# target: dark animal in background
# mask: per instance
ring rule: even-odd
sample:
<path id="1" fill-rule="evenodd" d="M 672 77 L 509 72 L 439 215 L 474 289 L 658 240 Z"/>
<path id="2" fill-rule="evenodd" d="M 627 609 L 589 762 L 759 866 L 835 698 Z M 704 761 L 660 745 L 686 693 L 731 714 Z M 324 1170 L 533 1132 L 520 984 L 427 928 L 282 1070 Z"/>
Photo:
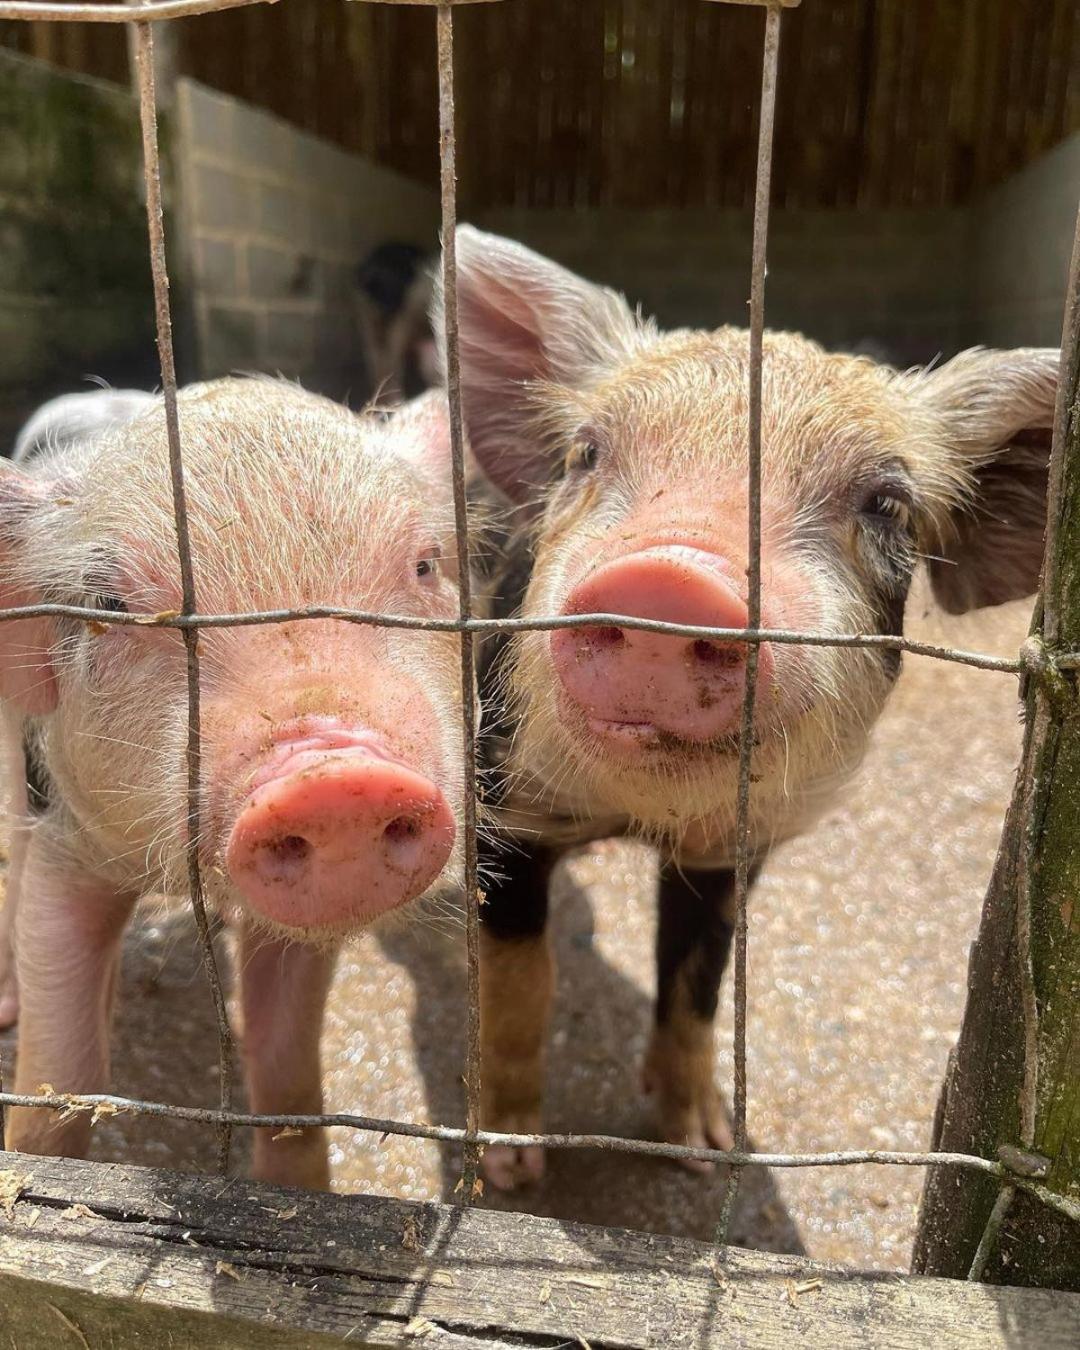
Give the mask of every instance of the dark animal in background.
<path id="1" fill-rule="evenodd" d="M 483 1113 L 489 1130 L 539 1131 L 546 1027 L 552 994 L 552 961 L 546 934 L 549 871 L 567 848 L 598 837 L 632 833 L 654 842 L 661 854 L 656 1022 L 645 1068 L 665 1140 L 697 1146 L 731 1144 L 713 1072 L 713 1022 L 731 935 L 739 730 L 746 644 L 668 636 L 614 626 L 527 633 L 487 645 L 484 664 L 485 752 L 496 775 L 488 810 L 514 848 L 488 851 L 482 955 Z M 747 627 L 747 332 L 737 329 L 662 332 L 633 314 L 621 296 L 587 282 L 517 244 L 464 227 L 458 232 L 459 312 L 464 415 L 473 455 L 515 512 L 494 589 L 496 614 L 532 617 L 595 612 L 722 628 Z M 1056 350 L 968 351 L 932 371 L 900 373 L 864 357 L 830 354 L 798 334 L 772 333 L 765 338 L 762 380 L 762 624 L 769 629 L 900 634 L 911 575 L 925 557 L 938 601 L 952 613 L 1028 595 L 1035 590 L 1041 561 L 1047 459 L 1058 362 Z M 750 821 L 755 870 L 775 843 L 807 827 L 858 764 L 901 666 L 898 651 L 763 643 L 760 648 Z M 487 1176 L 501 1188 L 541 1174 L 540 1151 L 488 1149 Z"/>
<path id="2" fill-rule="evenodd" d="M 429 318 L 434 258 L 415 244 L 388 242 L 377 246 L 359 266 L 356 273 L 357 319 L 374 394 L 383 402 L 412 398 L 439 382 L 436 346 Z"/>

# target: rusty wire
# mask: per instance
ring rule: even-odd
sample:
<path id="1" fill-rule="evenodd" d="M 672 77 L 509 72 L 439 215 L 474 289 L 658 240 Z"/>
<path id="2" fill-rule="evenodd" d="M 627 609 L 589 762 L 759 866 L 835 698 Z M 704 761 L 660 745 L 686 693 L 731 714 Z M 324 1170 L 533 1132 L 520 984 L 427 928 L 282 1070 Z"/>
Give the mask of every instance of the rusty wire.
<path id="1" fill-rule="evenodd" d="M 177 387 L 163 224 L 152 30 L 147 21 L 132 24 L 143 147 L 143 165 L 156 327 L 166 422 L 174 518 L 182 586 L 182 613 L 190 618 L 198 608 L 189 530 L 177 404 Z M 204 968 L 210 985 L 218 1030 L 221 1111 L 228 1112 L 232 1103 L 232 1037 L 203 894 L 199 853 L 201 830 L 201 742 L 198 631 L 189 627 L 183 631 L 187 674 L 186 817 L 187 828 L 186 857 L 190 896 Z M 223 1119 L 219 1135 L 219 1167 L 224 1174 L 228 1168 L 232 1127 Z"/>
<path id="2" fill-rule="evenodd" d="M 95 1119 L 127 1114 L 217 1125 L 225 1120 L 234 1127 L 282 1130 L 334 1126 L 381 1134 L 452 1143 L 474 1143 L 485 1146 L 502 1145 L 515 1148 L 537 1146 L 571 1150 L 588 1149 L 681 1161 L 706 1161 L 737 1167 L 756 1166 L 790 1169 L 830 1166 L 872 1165 L 906 1167 L 953 1166 L 1003 1179 L 1038 1198 L 1043 1204 L 1075 1222 L 1080 1222 L 1080 1201 L 1049 1190 L 1037 1180 L 1011 1170 L 1004 1162 L 961 1153 L 870 1149 L 825 1151 L 809 1153 L 775 1153 L 704 1148 L 599 1134 L 524 1134 L 477 1130 L 474 1134 L 460 1127 L 400 1121 L 345 1112 L 308 1114 L 238 1112 L 143 1101 L 110 1094 L 0 1093 L 0 1107 L 12 1106 L 51 1109 L 64 1113 L 87 1112 Z"/>
<path id="3" fill-rule="evenodd" d="M 1 0 L 0 5 L 0 20 L 16 20 L 36 22 L 66 22 L 131 23 L 131 9 L 128 4 L 106 3 L 101 4 L 65 3 L 60 0 L 27 0 Z M 144 0 L 139 7 L 151 21 L 174 20 L 259 4 L 272 5 L 279 0 Z M 390 5 L 430 6 L 481 3 L 492 3 L 496 0 L 365 0 L 366 3 L 380 3 Z M 720 0 L 721 3 L 764 4 L 773 0 Z M 786 5 L 798 4 L 800 0 L 777 0 Z"/>
<path id="4" fill-rule="evenodd" d="M 437 51 L 439 91 L 439 133 L 442 223 L 443 312 L 446 354 L 446 376 L 451 442 L 457 557 L 465 562 L 459 569 L 460 624 L 469 623 L 472 609 L 469 532 L 458 338 L 456 245 L 456 179 L 452 12 L 449 4 L 440 4 L 437 13 Z M 464 773 L 464 865 L 467 963 L 466 1142 L 464 1151 L 461 1198 L 466 1205 L 474 1198 L 480 1151 L 474 1140 L 480 1125 L 479 904 L 477 845 L 477 773 L 474 638 L 464 626 L 460 634 L 461 688 Z"/>
<path id="5" fill-rule="evenodd" d="M 407 630 L 472 634 L 478 636 L 599 626 L 613 626 L 656 633 L 731 642 L 890 650 L 1009 675 L 1040 672 L 1047 664 L 1059 670 L 1080 669 L 1080 652 L 1047 653 L 1024 644 L 1016 658 L 947 647 L 891 634 L 831 634 L 809 631 L 698 626 L 610 613 L 592 613 L 500 619 L 471 618 L 467 620 L 419 617 L 327 605 L 265 611 L 185 615 L 178 612 L 153 613 L 100 611 L 91 607 L 54 603 L 0 609 L 0 623 L 31 617 L 72 618 L 102 630 L 109 624 L 179 629 L 210 629 L 332 619 L 364 625 Z"/>
<path id="6" fill-rule="evenodd" d="M 749 345 L 747 454 L 748 472 L 748 628 L 761 628 L 761 465 L 762 369 L 767 238 L 780 31 L 781 9 L 779 0 L 766 8 L 752 250 Z M 748 645 L 739 741 L 736 830 L 734 953 L 733 1114 L 735 1149 L 744 1153 L 747 1145 L 747 985 L 747 904 L 751 855 L 750 796 L 754 733 L 754 717 L 760 645 Z M 742 1175 L 737 1165 L 731 1173 L 716 1231 L 716 1241 L 725 1243 Z"/>
<path id="7" fill-rule="evenodd" d="M 766 9 L 751 292 L 748 450 L 750 491 L 748 627 L 739 629 L 685 625 L 606 614 L 491 620 L 473 618 L 467 566 L 462 567 L 460 618 L 437 620 L 329 606 L 222 614 L 199 614 L 187 524 L 162 217 L 150 20 L 169 20 L 277 0 L 145 0 L 135 22 L 130 5 L 0 2 L 0 20 L 130 23 L 135 36 L 149 236 L 183 601 L 182 612 L 163 614 L 107 613 L 76 605 L 44 604 L 0 610 L 0 622 L 34 616 L 68 617 L 102 628 L 111 623 L 177 628 L 184 637 L 188 670 L 189 732 L 186 758 L 189 883 L 202 954 L 217 1013 L 221 1067 L 220 1110 L 139 1101 L 107 1094 L 19 1094 L 0 1090 L 0 1123 L 8 1106 L 169 1118 L 217 1126 L 225 1167 L 232 1127 L 274 1128 L 332 1126 L 463 1144 L 465 1153 L 464 1200 L 471 1200 L 479 1146 L 588 1148 L 673 1159 L 723 1162 L 734 1169 L 721 1223 L 725 1229 L 741 1168 L 754 1165 L 781 1168 L 861 1165 L 954 1166 L 998 1177 L 1003 1184 L 973 1263 L 973 1274 L 984 1263 L 1016 1188 L 1030 1193 L 1050 1208 L 1080 1223 L 1080 1204 L 1010 1170 L 1001 1162 L 959 1153 L 854 1150 L 798 1154 L 753 1152 L 746 1148 L 746 897 L 749 865 L 748 820 L 755 676 L 759 643 L 895 650 L 1016 676 L 1048 662 L 1059 670 L 1080 669 L 1080 652 L 1045 651 L 1060 637 L 1055 601 L 1044 599 L 1042 653 L 1023 646 L 1017 658 L 1004 658 L 881 634 L 835 634 L 763 629 L 760 625 L 760 463 L 762 335 L 769 184 L 781 9 L 799 0 L 717 0 L 721 3 L 758 4 Z M 476 744 L 473 637 L 489 634 L 605 625 L 749 644 L 739 771 L 735 957 L 736 1017 L 734 1106 L 736 1149 L 718 1150 L 592 1134 L 507 1134 L 479 1129 L 478 927 L 476 877 Z M 197 845 L 200 820 L 198 630 L 320 619 L 460 634 L 466 793 L 465 854 L 469 989 L 466 1128 L 397 1121 L 346 1113 L 281 1115 L 234 1112 L 231 1108 L 232 1040 L 203 897 Z M 451 7 L 476 0 L 368 0 L 372 2 L 437 5 L 440 142 L 448 380 L 458 553 L 464 561 L 469 555 L 457 341 L 455 230 L 456 218 Z M 1062 381 L 1058 396 L 1048 509 L 1047 579 L 1052 580 L 1051 532 L 1056 528 L 1067 417 Z M 1063 342 L 1062 375 L 1078 360 L 1079 288 L 1080 227 Z M 1024 1122 L 1030 1122 L 1032 1103 L 1027 1101 Z"/>
<path id="8" fill-rule="evenodd" d="M 127 3 L 100 4 L 56 3 L 46 0 L 42 3 L 22 3 L 18 0 L 3 0 L 0 4 L 0 20 L 16 20 L 36 22 L 61 22 L 132 23 L 132 5 Z M 275 4 L 278 0 L 147 0 L 137 6 L 149 22 L 178 19 L 257 4 Z"/>

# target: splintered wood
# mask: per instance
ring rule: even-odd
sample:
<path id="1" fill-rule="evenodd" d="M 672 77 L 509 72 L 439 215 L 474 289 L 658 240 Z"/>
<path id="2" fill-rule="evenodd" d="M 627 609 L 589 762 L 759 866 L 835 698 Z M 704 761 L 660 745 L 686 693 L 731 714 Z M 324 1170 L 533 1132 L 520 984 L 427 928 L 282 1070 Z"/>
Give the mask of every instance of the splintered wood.
<path id="1" fill-rule="evenodd" d="M 715 1247 L 692 1241 L 435 1204 L 421 1205 L 368 1196 L 291 1192 L 252 1183 L 223 1191 L 218 1179 L 58 1159 L 36 1158 L 32 1177 L 12 1154 L 0 1154 L 0 1320 L 20 1350 L 52 1350 L 64 1335 L 69 1342 L 121 1347 L 150 1341 L 227 1350 L 267 1346 L 295 1350 L 339 1344 L 379 1347 L 428 1344 L 456 1350 L 503 1350 L 523 1343 L 650 1350 L 719 1350 L 734 1345 L 826 1344 L 839 1350 L 880 1343 L 901 1350 L 978 1346 L 1005 1349 L 1018 1325 L 1040 1350 L 1071 1350 L 1080 1340 L 1080 1296 L 893 1275 L 863 1276 L 802 1258 Z"/>

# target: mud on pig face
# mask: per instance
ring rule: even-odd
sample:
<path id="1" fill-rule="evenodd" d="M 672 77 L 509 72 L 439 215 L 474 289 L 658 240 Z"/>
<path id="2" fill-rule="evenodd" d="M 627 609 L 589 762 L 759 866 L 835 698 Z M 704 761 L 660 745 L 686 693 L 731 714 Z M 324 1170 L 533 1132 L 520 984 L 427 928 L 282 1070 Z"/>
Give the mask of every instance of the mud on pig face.
<path id="1" fill-rule="evenodd" d="M 453 880 L 458 869 L 456 837 L 462 790 L 456 747 L 460 708 L 456 637 L 319 620 L 200 631 L 203 807 L 201 850 L 208 896 L 225 910 L 311 937 L 351 930 Z M 203 613 L 287 609 L 322 603 L 420 616 L 455 617 L 457 605 L 446 413 L 438 395 L 428 395 L 389 417 L 355 414 L 281 382 L 224 380 L 182 391 L 179 410 L 198 606 Z M 30 717 L 55 800 L 44 823 L 65 849 L 132 889 L 185 889 L 187 695 L 185 650 L 178 630 L 27 618 L 0 628 L 3 691 L 10 715 Z M 7 464 L 0 479 L 3 604 L 55 601 L 114 611 L 161 613 L 182 605 L 163 404 L 157 399 L 140 416 L 99 436 L 40 455 L 27 473 Z"/>
<path id="2" fill-rule="evenodd" d="M 489 476 L 518 507 L 533 559 L 525 616 L 608 613 L 723 628 L 747 627 L 747 424 L 749 345 L 745 329 L 661 332 L 632 313 L 621 296 L 586 282 L 519 245 L 465 228 L 458 234 L 459 304 L 464 410 L 473 451 Z M 967 352 L 934 371 L 898 373 L 864 358 L 829 353 L 797 334 L 765 336 L 762 381 L 762 627 L 827 633 L 899 633 L 912 570 L 927 557 L 937 598 L 952 612 L 1033 592 L 1041 559 L 1046 463 L 1058 356 L 1053 351 Z M 583 810 L 625 812 L 646 831 L 676 839 L 702 823 L 711 841 L 731 836 L 746 644 L 659 635 L 614 625 L 523 635 L 511 652 L 507 675 L 519 721 L 514 763 L 531 778 L 539 802 L 556 795 Z M 754 827 L 760 841 L 797 823 L 855 763 L 899 669 L 898 653 L 763 643 L 757 686 Z"/>

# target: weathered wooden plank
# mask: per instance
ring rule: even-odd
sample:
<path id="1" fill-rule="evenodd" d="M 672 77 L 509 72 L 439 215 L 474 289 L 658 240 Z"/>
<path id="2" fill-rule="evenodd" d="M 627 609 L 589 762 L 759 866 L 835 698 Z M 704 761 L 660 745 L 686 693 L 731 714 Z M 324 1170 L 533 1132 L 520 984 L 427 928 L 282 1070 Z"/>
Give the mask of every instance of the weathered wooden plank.
<path id="1" fill-rule="evenodd" d="M 958 1043 L 951 1057 L 935 1124 L 934 1147 L 992 1157 L 1017 1146 L 1043 1160 L 1039 1175 L 1049 1190 L 1066 1197 L 1080 1190 L 1080 911 L 1075 899 L 1080 889 L 1080 708 L 1075 681 L 1057 671 L 1053 678 L 1029 678 L 1022 682 L 1026 733 L 1015 785 L 969 966 L 967 1003 Z M 964 1274 L 974 1265 L 978 1274 L 1003 1282 L 1080 1290 L 1080 1224 L 980 1178 L 975 1184 L 934 1167 L 927 1178 L 914 1253 L 915 1269 L 941 1275 Z M 1046 553 L 1041 594 L 1032 630 L 1048 652 L 1068 651 L 1080 641 L 1080 223 L 1078 219 L 1066 306 L 1054 448 L 1050 465 Z"/>
<path id="2" fill-rule="evenodd" d="M 422 1345 L 450 1349 L 589 1344 L 595 1350 L 665 1347 L 785 1347 L 807 1343 L 843 1348 L 879 1344 L 897 1348 L 1033 1346 L 1048 1350 L 1080 1344 L 1080 1296 L 1041 1290 L 1019 1290 L 889 1274 L 858 1274 L 807 1260 L 531 1217 L 359 1196 L 324 1195 L 156 1170 L 0 1153 L 0 1326 L 20 1350 L 176 1345 L 234 1350 L 250 1347 Z"/>

